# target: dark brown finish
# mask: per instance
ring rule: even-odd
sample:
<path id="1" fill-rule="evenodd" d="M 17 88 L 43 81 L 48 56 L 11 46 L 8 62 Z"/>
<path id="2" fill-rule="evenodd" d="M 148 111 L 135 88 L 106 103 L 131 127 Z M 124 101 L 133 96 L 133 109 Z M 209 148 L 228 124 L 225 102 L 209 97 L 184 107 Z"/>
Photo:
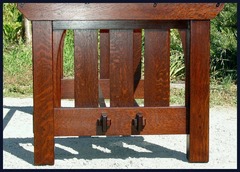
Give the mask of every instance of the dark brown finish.
<path id="1" fill-rule="evenodd" d="M 127 106 L 125 107 L 133 106 L 134 102 L 133 89 L 133 38 L 133 31 L 131 30 L 110 30 L 110 106 L 113 107 L 118 107 Z"/>
<path id="2" fill-rule="evenodd" d="M 190 69 L 189 65 L 190 59 L 190 30 L 188 29 L 189 30 L 185 29 L 187 30 L 179 30 L 180 35 L 184 52 L 185 68 L 185 105 L 187 108 L 187 116 L 189 119 L 189 114 L 190 106 L 189 102 L 190 90 Z"/>
<path id="3" fill-rule="evenodd" d="M 145 57 L 144 61 L 145 65 L 144 76 L 144 105 L 149 107 L 160 106 L 169 106 L 170 92 L 170 65 L 170 30 L 153 30 L 145 29 Z"/>
<path id="4" fill-rule="evenodd" d="M 134 92 L 135 92 L 140 81 L 141 77 L 141 70 L 142 64 L 141 60 L 143 59 L 141 57 L 142 53 L 141 55 L 142 45 L 142 30 L 140 29 L 135 29 L 133 32 L 133 66 L 134 82 Z"/>
<path id="5" fill-rule="evenodd" d="M 33 97 L 34 105 L 34 114 L 33 118 L 34 128 L 34 165 L 50 165 L 54 164 L 54 127 L 53 97 L 54 99 L 53 90 L 53 76 L 52 53 L 52 21 L 45 22 L 41 21 L 32 21 L 33 33 L 33 80 L 33 89 L 34 93 Z"/>
<path id="6" fill-rule="evenodd" d="M 103 31 L 107 31 L 107 29 L 167 29 L 174 28 L 183 29 L 187 29 L 188 25 L 188 21 L 186 20 L 163 20 L 165 21 L 159 20 L 145 20 L 131 21 L 127 20 L 129 21 L 54 21 L 53 24 L 53 28 L 54 30 L 61 29 L 59 30 L 68 29 L 103 29 Z"/>
<path id="7" fill-rule="evenodd" d="M 74 82 L 75 102 L 75 107 L 98 107 L 98 71 L 97 69 L 98 65 L 97 56 L 98 58 L 97 49 L 97 31 L 95 30 L 75 30 L 74 33 L 74 41 L 75 47 L 74 56 L 75 74 L 74 78 L 75 84 Z"/>
<path id="8" fill-rule="evenodd" d="M 188 134 L 187 128 L 188 122 L 186 116 L 186 108 L 184 107 L 125 107 L 111 107 L 109 108 L 56 108 L 54 112 L 55 116 L 54 120 L 55 128 L 54 126 L 55 136 L 85 136 L 98 135 L 105 134 L 109 136 L 112 135 L 151 134 Z M 132 119 L 134 119 L 138 113 L 142 113 L 147 123 L 143 130 L 139 134 L 136 130 L 132 130 Z M 106 132 L 107 133 L 102 133 L 101 128 L 97 127 L 96 123 L 98 118 L 100 117 L 102 113 L 106 113 L 107 117 L 111 119 L 111 125 Z"/>
<path id="9" fill-rule="evenodd" d="M 110 54 L 110 45 L 109 30 L 105 30 L 107 29 L 103 30 L 100 30 L 100 78 L 103 79 L 109 79 L 109 70 Z"/>
<path id="10" fill-rule="evenodd" d="M 53 31 L 53 81 L 54 99 L 54 107 L 61 107 L 61 81 L 63 68 L 62 64 L 63 58 L 63 48 L 64 38 L 66 31 L 64 30 L 56 30 L 58 31 Z"/>
<path id="11" fill-rule="evenodd" d="M 106 113 L 102 113 L 101 118 L 97 120 L 97 125 L 101 127 L 102 128 L 102 132 L 104 132 L 105 133 L 110 126 L 111 124 L 111 119 L 108 118 Z"/>
<path id="12" fill-rule="evenodd" d="M 158 3 L 156 7 L 153 7 L 153 3 L 91 3 L 87 4 L 83 3 L 26 3 L 22 6 L 18 5 L 18 9 L 30 20 L 84 20 L 82 21 L 91 20 L 179 20 L 189 20 L 194 19 L 198 20 L 202 19 L 211 19 L 215 17 L 223 8 L 224 4 L 220 4 L 217 8 L 216 3 Z M 131 12 L 131 15 L 128 13 Z"/>
<path id="13" fill-rule="evenodd" d="M 190 60 L 189 64 L 190 68 L 190 100 L 190 132 L 188 136 L 189 143 L 188 146 L 188 158 L 190 162 L 208 162 L 209 158 L 209 83 L 210 57 L 210 21 L 191 21 L 190 32 L 191 32 L 190 41 Z"/>
<path id="14" fill-rule="evenodd" d="M 64 41 L 66 34 L 66 30 L 64 30 L 63 34 L 61 39 L 62 39 L 60 47 L 62 49 L 58 51 L 61 51 L 61 57 L 60 55 L 61 59 L 60 62 L 61 68 L 60 66 L 61 70 L 61 80 L 64 76 L 63 72 L 64 74 L 63 70 L 64 66 L 63 68 L 63 59 L 64 61 L 63 57 L 64 59 L 63 55 L 64 45 Z"/>
<path id="15" fill-rule="evenodd" d="M 141 68 L 142 64 L 141 59 L 142 37 L 142 33 L 141 29 L 135 29 L 133 32 L 133 63 L 134 83 L 134 92 L 135 92 L 140 81 L 141 77 Z M 100 78 L 103 79 L 109 79 L 109 69 L 110 51 L 110 43 L 109 30 L 100 30 Z"/>
<path id="16" fill-rule="evenodd" d="M 137 131 L 137 132 L 141 132 L 145 126 L 146 124 L 146 119 L 144 118 L 143 117 L 142 113 L 138 113 L 135 118 L 135 119 L 132 120 L 132 123 L 135 128 Z"/>
<path id="17" fill-rule="evenodd" d="M 33 24 L 33 87 L 34 113 L 33 117 L 34 139 L 34 164 L 39 165 L 54 164 L 54 136 L 130 135 L 149 134 L 188 134 L 187 149 L 188 162 L 208 162 L 209 158 L 209 77 L 210 43 L 210 19 L 214 18 L 223 8 L 224 4 L 214 3 L 94 3 L 19 3 L 18 8 Z M 185 107 L 169 107 L 170 75 L 169 77 L 170 38 L 169 29 L 174 28 L 179 29 L 184 50 L 186 70 L 185 101 Z M 65 29 L 74 29 L 75 36 L 74 55 L 74 79 L 70 80 L 63 79 L 63 50 Z M 141 80 L 141 47 L 142 41 L 141 32 L 145 28 L 145 73 L 144 80 Z M 61 98 L 75 98 L 75 108 L 61 108 Z M 98 79 L 98 29 L 100 29 L 100 45 L 101 53 L 100 75 Z M 139 107 L 134 98 L 144 98 L 145 107 Z M 106 107 L 104 98 L 110 98 L 110 107 Z"/>
<path id="18" fill-rule="evenodd" d="M 74 80 L 72 79 L 62 79 L 61 82 L 61 98 L 64 99 L 74 99 Z M 102 92 L 103 96 L 105 99 L 109 99 L 110 97 L 110 83 L 109 79 L 101 79 L 97 82 L 99 82 Z M 138 84 L 137 83 L 137 87 L 134 92 L 134 98 L 139 99 L 143 99 L 144 97 L 144 80 L 140 80 Z"/>
<path id="19" fill-rule="evenodd" d="M 101 86 L 99 84 L 98 88 L 99 96 L 99 106 L 102 107 L 106 107 L 106 105 L 102 92 Z"/>

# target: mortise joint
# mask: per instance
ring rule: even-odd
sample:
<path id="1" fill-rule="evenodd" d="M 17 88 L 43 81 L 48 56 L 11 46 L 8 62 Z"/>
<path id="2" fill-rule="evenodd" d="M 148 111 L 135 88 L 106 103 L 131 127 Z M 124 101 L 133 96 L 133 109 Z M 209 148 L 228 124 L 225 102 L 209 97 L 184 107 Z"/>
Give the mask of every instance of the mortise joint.
<path id="1" fill-rule="evenodd" d="M 146 124 L 146 119 L 144 118 L 143 117 L 142 113 L 137 113 L 136 118 L 132 120 L 132 125 L 136 128 L 138 132 L 142 131 Z"/>
<path id="2" fill-rule="evenodd" d="M 219 7 L 221 3 L 217 3 L 216 6 L 217 7 Z"/>
<path id="3" fill-rule="evenodd" d="M 106 132 L 107 130 L 111 125 L 111 119 L 107 118 L 107 114 L 106 113 L 102 113 L 101 118 L 100 117 L 97 121 L 97 125 L 100 126 L 102 126 L 102 132 Z"/>

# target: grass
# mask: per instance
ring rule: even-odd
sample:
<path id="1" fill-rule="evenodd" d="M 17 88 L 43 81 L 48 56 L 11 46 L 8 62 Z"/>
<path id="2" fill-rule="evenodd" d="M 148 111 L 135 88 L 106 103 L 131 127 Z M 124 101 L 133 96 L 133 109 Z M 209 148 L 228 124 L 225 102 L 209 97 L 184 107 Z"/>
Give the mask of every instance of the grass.
<path id="1" fill-rule="evenodd" d="M 4 47 L 3 56 L 3 93 L 4 97 L 32 97 L 33 88 L 32 87 L 32 51 L 31 46 L 27 46 L 23 44 L 18 45 L 13 45 Z M 220 81 L 215 80 L 211 79 L 210 92 L 210 107 L 217 106 L 236 106 L 237 102 L 237 87 L 234 82 L 230 76 L 224 78 Z M 184 95 L 185 93 L 183 88 L 171 88 L 170 101 L 170 105 L 177 104 L 184 105 L 185 100 L 184 99 Z M 64 63 L 66 71 L 68 71 L 67 76 L 73 75 L 70 71 L 72 71 L 72 64 Z M 175 77 L 172 81 L 176 82 Z"/>
<path id="2" fill-rule="evenodd" d="M 21 44 L 18 46 L 14 45 L 6 47 L 4 47 L 3 58 L 3 94 L 4 96 L 17 97 L 23 97 L 28 96 L 33 93 L 31 92 L 33 91 L 32 86 L 32 51 L 31 47 L 29 47 L 23 44 Z"/>

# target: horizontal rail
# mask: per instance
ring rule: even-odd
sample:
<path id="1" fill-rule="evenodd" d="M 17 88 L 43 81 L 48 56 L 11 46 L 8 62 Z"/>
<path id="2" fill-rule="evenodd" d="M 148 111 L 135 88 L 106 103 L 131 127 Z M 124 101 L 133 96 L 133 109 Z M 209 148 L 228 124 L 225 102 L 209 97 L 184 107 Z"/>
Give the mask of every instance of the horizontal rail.
<path id="1" fill-rule="evenodd" d="M 181 20 L 161 21 L 153 20 L 151 21 L 53 21 L 53 29 L 57 30 L 58 29 L 62 29 L 60 30 L 67 29 L 169 29 L 173 28 L 180 29 L 187 29 L 188 27 L 188 21 L 186 20 Z"/>
<path id="2" fill-rule="evenodd" d="M 160 3 L 156 4 L 152 3 L 18 3 L 18 8 L 24 15 L 24 16 L 30 20 L 90 20 L 88 21 L 95 20 L 180 20 L 205 20 L 212 19 L 223 9 L 224 5 L 222 2 L 219 6 L 217 3 Z"/>
<path id="3" fill-rule="evenodd" d="M 105 135 L 135 135 L 142 134 L 140 135 L 163 134 L 188 134 L 188 123 L 186 115 L 186 107 L 128 107 L 130 108 L 122 107 L 123 108 L 115 107 L 111 107 L 109 108 L 54 108 L 54 126 L 55 136 L 82 136 Z M 141 113 L 146 120 L 146 124 L 144 128 L 141 132 L 137 132 L 132 124 L 132 120 L 135 119 L 137 113 Z M 102 132 L 101 127 L 97 126 L 97 121 L 101 116 L 102 113 L 106 114 L 108 119 L 111 119 L 111 125 L 105 134 Z"/>

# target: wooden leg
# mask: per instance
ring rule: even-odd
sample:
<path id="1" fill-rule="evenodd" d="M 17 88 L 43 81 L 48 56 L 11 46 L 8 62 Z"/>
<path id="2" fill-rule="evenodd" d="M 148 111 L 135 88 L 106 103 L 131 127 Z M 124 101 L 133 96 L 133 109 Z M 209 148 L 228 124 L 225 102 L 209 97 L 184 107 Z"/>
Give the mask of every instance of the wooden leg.
<path id="1" fill-rule="evenodd" d="M 33 31 L 33 84 L 34 112 L 34 116 L 33 120 L 34 126 L 34 161 L 35 165 L 54 165 L 54 126 L 53 101 L 53 82 L 52 47 L 52 22 L 48 21 L 32 21 Z"/>
<path id="2" fill-rule="evenodd" d="M 210 51 L 210 21 L 209 20 L 205 21 L 190 21 L 190 42 L 189 46 L 190 52 L 189 63 L 190 71 L 189 80 L 190 84 L 189 93 L 189 105 L 190 109 L 189 111 L 190 119 L 188 141 L 187 149 L 188 158 L 189 162 L 209 162 L 209 81 Z"/>

